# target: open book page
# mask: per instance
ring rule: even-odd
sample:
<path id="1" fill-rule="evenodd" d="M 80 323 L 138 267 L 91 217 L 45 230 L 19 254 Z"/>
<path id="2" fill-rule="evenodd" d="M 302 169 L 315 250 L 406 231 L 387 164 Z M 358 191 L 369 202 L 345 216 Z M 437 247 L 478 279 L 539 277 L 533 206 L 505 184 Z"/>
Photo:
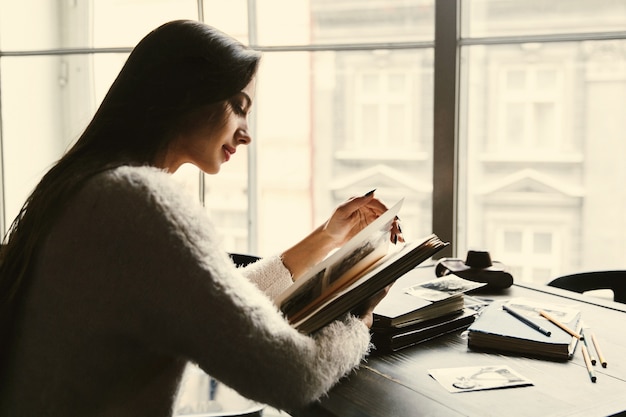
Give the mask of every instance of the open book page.
<path id="1" fill-rule="evenodd" d="M 343 246 L 314 267 L 275 299 L 275 303 L 292 321 L 308 312 L 325 301 L 329 295 L 352 282 L 389 253 L 390 241 L 390 234 L 391 226 L 402 205 L 402 199 L 357 234 Z"/>

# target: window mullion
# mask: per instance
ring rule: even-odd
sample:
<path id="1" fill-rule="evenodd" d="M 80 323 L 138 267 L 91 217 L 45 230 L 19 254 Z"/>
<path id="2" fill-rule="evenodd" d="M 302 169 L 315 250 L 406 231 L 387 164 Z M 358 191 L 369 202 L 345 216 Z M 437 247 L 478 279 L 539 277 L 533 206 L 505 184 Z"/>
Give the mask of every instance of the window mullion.
<path id="1" fill-rule="evenodd" d="M 451 256 L 456 253 L 458 244 L 457 239 L 458 161 L 458 101 L 460 18 L 460 0 L 436 0 L 435 5 L 435 39 L 434 62 L 434 109 L 433 166 L 433 187 L 432 230 L 441 238 L 452 243 L 449 247 L 440 252 L 437 256 Z"/>
<path id="2" fill-rule="evenodd" d="M 258 254 L 258 213 L 259 209 L 258 198 L 258 175 L 257 171 L 258 165 L 258 158 L 257 141 L 253 140 L 248 147 L 248 153 L 247 193 L 248 203 L 247 218 L 248 222 L 247 226 L 248 232 L 248 252 L 254 254 Z M 253 47 L 258 46 L 257 31 L 257 23 L 256 0 L 247 0 L 248 22 L 248 44 Z M 257 137 L 257 112 L 252 112 L 249 117 L 249 125 L 250 133 L 253 138 Z"/>

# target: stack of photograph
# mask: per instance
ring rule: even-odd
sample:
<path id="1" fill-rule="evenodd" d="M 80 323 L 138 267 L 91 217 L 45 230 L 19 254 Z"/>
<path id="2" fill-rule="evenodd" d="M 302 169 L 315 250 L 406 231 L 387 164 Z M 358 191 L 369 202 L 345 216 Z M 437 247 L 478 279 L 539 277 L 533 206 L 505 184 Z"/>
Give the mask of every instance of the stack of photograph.
<path id="1" fill-rule="evenodd" d="M 371 330 L 372 334 L 372 340 L 377 352 L 393 352 L 456 331 L 465 329 L 473 323 L 481 303 L 472 297 L 468 297 L 465 293 L 484 286 L 484 284 L 466 280 L 453 275 L 446 276 L 426 282 L 410 285 L 412 276 L 411 271 L 396 282 L 385 299 L 374 309 L 374 323 Z"/>

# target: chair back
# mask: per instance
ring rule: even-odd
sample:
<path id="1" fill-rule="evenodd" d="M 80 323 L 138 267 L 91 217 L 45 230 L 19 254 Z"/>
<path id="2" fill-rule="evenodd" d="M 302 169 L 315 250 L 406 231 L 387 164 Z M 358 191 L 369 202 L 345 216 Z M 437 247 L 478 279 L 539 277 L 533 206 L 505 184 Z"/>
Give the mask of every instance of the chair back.
<path id="1" fill-rule="evenodd" d="M 260 257 L 248 254 L 234 253 L 229 253 L 229 255 L 233 261 L 237 266 L 245 266 L 251 263 L 255 262 L 260 259 Z"/>
<path id="2" fill-rule="evenodd" d="M 580 293 L 593 290 L 605 289 L 609 289 L 613 291 L 614 301 L 624 303 L 626 303 L 626 270 L 610 270 L 606 271 L 595 271 L 576 273 L 557 278 L 548 283 L 549 286 L 555 287 Z"/>

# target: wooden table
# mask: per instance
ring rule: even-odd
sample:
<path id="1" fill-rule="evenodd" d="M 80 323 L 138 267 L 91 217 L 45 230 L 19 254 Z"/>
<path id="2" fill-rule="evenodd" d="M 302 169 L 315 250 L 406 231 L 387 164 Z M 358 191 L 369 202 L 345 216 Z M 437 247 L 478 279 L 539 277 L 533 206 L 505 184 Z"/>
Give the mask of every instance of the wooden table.
<path id="1" fill-rule="evenodd" d="M 554 362 L 537 359 L 471 351 L 467 346 L 466 332 L 452 333 L 391 354 L 370 356 L 356 372 L 343 379 L 321 402 L 291 413 L 294 417 L 359 416 L 399 417 L 406 416 L 474 416 L 478 417 L 495 416 L 579 416 L 584 417 L 626 415 L 626 305 L 594 298 L 550 287 L 516 284 L 501 293 L 476 295 L 496 300 L 517 297 L 526 297 L 534 300 L 571 305 L 581 310 L 584 322 L 596 335 L 608 364 L 607 369 L 596 364 L 597 383 L 591 383 L 579 345 L 572 360 L 567 362 Z M 496 365 L 508 366 L 533 382 L 533 386 L 481 391 L 450 393 L 427 373 L 429 369 Z M 434 267 L 421 267 L 412 271 L 395 284 L 424 281 L 434 278 Z"/>

